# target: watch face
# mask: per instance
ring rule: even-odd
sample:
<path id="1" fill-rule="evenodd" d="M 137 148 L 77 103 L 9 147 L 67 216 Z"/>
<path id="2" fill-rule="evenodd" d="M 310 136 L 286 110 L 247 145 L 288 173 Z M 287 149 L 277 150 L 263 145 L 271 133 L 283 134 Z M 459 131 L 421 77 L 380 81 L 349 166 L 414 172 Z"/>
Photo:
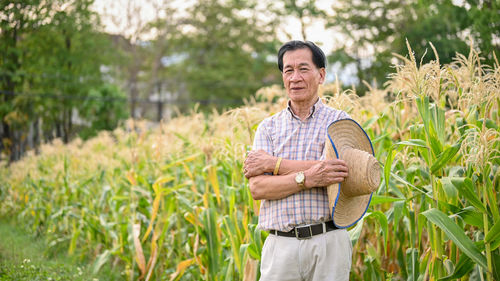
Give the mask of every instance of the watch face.
<path id="1" fill-rule="evenodd" d="M 303 183 L 304 181 L 304 173 L 302 172 L 298 172 L 295 178 L 295 179 L 297 183 Z"/>

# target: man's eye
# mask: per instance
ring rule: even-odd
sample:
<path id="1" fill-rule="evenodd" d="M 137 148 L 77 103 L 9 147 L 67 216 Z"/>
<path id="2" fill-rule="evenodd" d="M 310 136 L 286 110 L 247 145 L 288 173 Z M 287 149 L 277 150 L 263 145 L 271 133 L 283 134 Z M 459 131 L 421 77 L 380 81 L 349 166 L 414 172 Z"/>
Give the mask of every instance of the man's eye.
<path id="1" fill-rule="evenodd" d="M 290 69 L 288 69 L 284 71 L 286 72 L 284 73 L 291 73 L 294 71 Z"/>
<path id="2" fill-rule="evenodd" d="M 300 68 L 300 71 L 304 72 L 310 70 L 307 68 Z"/>

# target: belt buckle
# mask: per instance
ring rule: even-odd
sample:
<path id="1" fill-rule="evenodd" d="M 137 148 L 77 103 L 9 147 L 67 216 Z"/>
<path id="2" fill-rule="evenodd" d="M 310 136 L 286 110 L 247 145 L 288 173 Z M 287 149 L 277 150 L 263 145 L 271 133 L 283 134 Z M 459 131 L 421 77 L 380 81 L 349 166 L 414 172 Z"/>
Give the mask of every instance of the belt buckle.
<path id="1" fill-rule="evenodd" d="M 311 225 L 306 225 L 308 226 L 296 227 L 295 228 L 295 235 L 298 240 L 310 239 L 313 236 L 312 231 Z M 301 231 L 304 230 L 304 232 Z M 304 235 L 301 234 L 304 233 Z"/>

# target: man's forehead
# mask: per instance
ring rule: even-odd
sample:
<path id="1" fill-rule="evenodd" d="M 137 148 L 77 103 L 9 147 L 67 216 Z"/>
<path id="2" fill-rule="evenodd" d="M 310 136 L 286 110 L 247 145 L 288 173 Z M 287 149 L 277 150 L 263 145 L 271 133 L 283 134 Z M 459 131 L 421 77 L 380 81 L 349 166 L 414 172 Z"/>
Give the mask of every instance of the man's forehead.
<path id="1" fill-rule="evenodd" d="M 311 66 L 312 64 L 313 63 L 305 62 L 301 62 L 297 64 L 296 64 L 295 60 L 294 62 L 286 63 L 285 62 L 284 68 L 289 67 L 291 67 L 295 65 L 300 66 Z"/>
<path id="2" fill-rule="evenodd" d="M 312 57 L 312 53 L 309 49 L 305 48 L 303 49 L 298 49 L 290 51 L 285 52 L 283 56 L 283 61 L 284 67 L 295 65 L 302 66 L 309 66 L 313 64 Z"/>

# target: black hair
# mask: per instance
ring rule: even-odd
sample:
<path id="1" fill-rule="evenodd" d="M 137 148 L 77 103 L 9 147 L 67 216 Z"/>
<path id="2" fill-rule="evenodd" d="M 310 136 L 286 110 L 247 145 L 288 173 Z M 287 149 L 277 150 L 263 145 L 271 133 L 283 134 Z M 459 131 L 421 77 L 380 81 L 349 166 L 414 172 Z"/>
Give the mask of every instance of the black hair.
<path id="1" fill-rule="evenodd" d="M 279 49 L 278 54 L 278 67 L 281 72 L 283 71 L 283 58 L 284 54 L 288 51 L 292 51 L 294 50 L 307 48 L 311 50 L 312 54 L 312 58 L 313 62 L 317 68 L 324 68 L 326 65 L 326 58 L 324 53 L 317 45 L 310 41 L 304 41 L 294 40 L 286 43 Z"/>

